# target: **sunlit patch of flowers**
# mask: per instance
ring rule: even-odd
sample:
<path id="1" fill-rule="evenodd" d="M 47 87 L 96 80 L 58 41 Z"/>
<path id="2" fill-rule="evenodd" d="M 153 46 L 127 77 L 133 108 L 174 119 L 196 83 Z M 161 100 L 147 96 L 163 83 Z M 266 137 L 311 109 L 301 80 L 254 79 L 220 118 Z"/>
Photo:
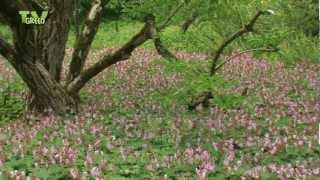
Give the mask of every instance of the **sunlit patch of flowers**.
<path id="1" fill-rule="evenodd" d="M 214 171 L 215 170 L 215 166 L 214 161 L 208 151 L 201 148 L 200 147 L 196 148 L 194 148 L 190 147 L 186 149 L 184 153 L 186 159 L 188 163 L 197 165 L 196 171 L 197 177 L 198 175 L 199 180 L 205 180 L 208 174 Z"/>

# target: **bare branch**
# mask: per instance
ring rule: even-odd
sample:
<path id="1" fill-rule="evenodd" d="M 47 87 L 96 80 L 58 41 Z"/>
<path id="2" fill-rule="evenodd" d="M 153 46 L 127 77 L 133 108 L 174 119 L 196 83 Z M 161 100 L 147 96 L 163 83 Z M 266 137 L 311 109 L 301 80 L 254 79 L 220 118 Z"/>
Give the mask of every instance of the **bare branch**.
<path id="1" fill-rule="evenodd" d="M 67 83 L 69 83 L 73 81 L 81 72 L 82 71 L 92 43 L 96 34 L 98 30 L 103 12 L 103 8 L 105 4 L 102 0 L 94 0 L 86 18 L 84 26 L 83 26 L 81 34 L 79 36 L 76 41 L 75 46 L 70 65 L 70 70 L 68 75 L 67 76 Z"/>
<path id="2" fill-rule="evenodd" d="M 172 20 L 184 5 L 184 2 L 181 2 L 176 8 L 172 10 L 169 16 L 167 16 L 167 19 L 160 25 L 151 27 L 151 34 L 154 44 L 159 55 L 166 59 L 172 59 L 177 60 L 178 58 L 165 47 L 162 42 L 160 36 L 160 32 L 167 27 Z"/>
<path id="3" fill-rule="evenodd" d="M 165 47 L 162 42 L 159 36 L 156 38 L 152 40 L 154 40 L 154 44 L 159 55 L 161 55 L 163 58 L 171 60 L 178 60 L 178 58 Z"/>
<path id="4" fill-rule="evenodd" d="M 220 69 L 226 63 L 232 60 L 232 59 L 237 56 L 233 56 L 229 58 L 225 61 L 219 65 L 218 64 L 219 59 L 223 52 L 226 47 L 235 40 L 243 35 L 253 31 L 253 28 L 258 19 L 261 15 L 270 14 L 270 12 L 268 11 L 258 11 L 252 18 L 249 22 L 249 23 L 233 34 L 222 43 L 213 57 L 211 70 L 210 73 L 211 76 L 215 75 L 216 71 Z M 202 104 L 206 105 L 208 102 L 213 96 L 212 92 L 205 92 L 200 95 L 200 96 L 196 98 L 196 100 L 192 102 L 189 106 L 189 110 L 194 110 L 198 105 Z M 241 54 L 252 51 L 259 51 L 257 50 L 264 51 L 268 51 L 268 52 L 272 51 L 276 51 L 278 49 L 272 48 L 261 48 L 257 49 L 253 49 L 240 52 Z"/>
<path id="5" fill-rule="evenodd" d="M 171 12 L 169 16 L 167 16 L 167 18 L 162 24 L 157 27 L 158 31 L 160 31 L 167 27 L 168 25 L 180 10 L 183 6 L 184 4 L 183 2 L 181 3 Z"/>
<path id="6" fill-rule="evenodd" d="M 186 33 L 191 25 L 197 20 L 200 15 L 199 14 L 197 10 L 195 10 L 190 17 L 188 17 L 182 25 L 181 28 L 184 34 L 185 33 Z"/>
<path id="7" fill-rule="evenodd" d="M 215 74 L 216 67 L 219 59 L 225 48 L 231 43 L 238 38 L 248 33 L 253 31 L 254 26 L 260 16 L 262 15 L 271 14 L 267 11 L 258 11 L 252 18 L 249 22 L 249 23 L 245 25 L 239 30 L 233 34 L 222 43 L 215 54 L 213 58 L 212 63 L 210 74 L 211 76 Z"/>
<path id="8" fill-rule="evenodd" d="M 242 51 L 236 54 L 231 56 L 232 57 L 228 57 L 225 61 L 218 65 L 215 69 L 216 72 L 224 66 L 224 65 L 232 60 L 237 57 L 241 55 L 246 53 L 259 51 L 264 52 L 277 52 L 279 49 L 272 47 L 264 47 L 262 48 L 250 49 Z"/>
<path id="9" fill-rule="evenodd" d="M 160 35 L 157 28 L 154 25 L 152 28 L 151 26 L 150 33 L 151 31 L 151 36 L 153 40 L 155 47 L 159 55 L 160 55 L 164 58 L 166 59 L 170 59 L 170 60 L 172 59 L 177 60 L 178 58 L 166 48 L 163 44 L 161 40 Z"/>
<path id="10" fill-rule="evenodd" d="M 155 20 L 154 16 L 147 16 L 145 25 L 139 33 L 137 34 L 128 42 L 121 48 L 111 55 L 107 55 L 105 56 L 91 67 L 85 70 L 67 86 L 69 93 L 76 94 L 84 87 L 86 83 L 96 76 L 98 74 L 108 67 L 121 61 L 127 60 L 131 55 L 134 50 L 141 45 L 151 38 L 151 33 L 150 31 L 151 27 L 155 27 Z"/>
<path id="11" fill-rule="evenodd" d="M 151 38 L 152 38 L 157 51 L 159 55 L 166 59 L 173 59 L 177 60 L 178 58 L 165 47 L 162 42 L 160 36 L 160 32 L 167 27 L 172 20 L 184 5 L 184 2 L 181 2 L 176 8 L 172 10 L 170 14 L 162 24 L 158 26 L 151 26 L 150 32 L 151 34 Z"/>

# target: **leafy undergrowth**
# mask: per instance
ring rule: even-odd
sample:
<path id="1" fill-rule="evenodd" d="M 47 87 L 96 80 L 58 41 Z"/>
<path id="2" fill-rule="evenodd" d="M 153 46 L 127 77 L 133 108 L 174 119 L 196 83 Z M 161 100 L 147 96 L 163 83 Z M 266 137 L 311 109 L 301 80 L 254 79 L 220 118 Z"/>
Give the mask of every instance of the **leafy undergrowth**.
<path id="1" fill-rule="evenodd" d="M 129 61 L 122 62 L 107 70 L 92 81 L 81 94 L 83 101 L 82 110 L 78 116 L 61 118 L 50 116 L 36 117 L 26 113 L 17 120 L 0 125 L 0 168 L 1 178 L 16 179 L 29 176 L 45 179 L 91 179 L 99 178 L 120 179 L 211 179 L 253 179 L 286 179 L 294 177 L 316 179 L 320 176 L 320 148 L 318 144 L 318 126 L 320 114 L 320 100 L 319 65 L 298 64 L 287 69 L 282 63 L 270 63 L 265 60 L 254 60 L 248 55 L 243 55 L 224 67 L 217 77 L 213 78 L 206 76 L 206 67 L 208 63 L 202 55 L 179 53 L 178 57 L 191 60 L 169 63 L 159 59 L 155 52 L 140 48 Z M 186 102 L 202 90 L 211 90 L 214 95 L 209 108 L 200 107 L 194 112 L 188 111 Z M 104 53 L 114 49 L 105 49 L 91 53 L 90 64 Z M 13 75 L 3 78 L 8 80 L 14 77 L 14 73 L 3 71 L 4 66 L 0 66 L 2 72 Z M 244 88 L 247 92 L 243 96 Z M 23 97 L 24 91 L 19 96 Z"/>

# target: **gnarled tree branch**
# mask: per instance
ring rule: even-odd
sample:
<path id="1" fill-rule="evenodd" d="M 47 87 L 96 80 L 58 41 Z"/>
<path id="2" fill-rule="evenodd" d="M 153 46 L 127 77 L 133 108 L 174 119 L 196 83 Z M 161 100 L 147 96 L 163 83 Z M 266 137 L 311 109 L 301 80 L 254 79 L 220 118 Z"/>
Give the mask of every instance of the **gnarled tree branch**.
<path id="1" fill-rule="evenodd" d="M 98 74 L 108 67 L 121 61 L 127 60 L 131 55 L 134 50 L 141 45 L 151 38 L 151 34 L 150 29 L 155 26 L 155 20 L 154 16 L 147 16 L 145 25 L 141 31 L 137 34 L 128 42 L 121 48 L 111 55 L 107 55 L 105 56 L 91 67 L 85 70 L 67 86 L 69 93 L 76 94 L 84 87 L 87 82 L 93 78 Z"/>
<path id="2" fill-rule="evenodd" d="M 82 71 L 92 43 L 95 36 L 98 30 L 103 12 L 103 8 L 107 1 L 99 0 L 94 0 L 86 18 L 84 26 L 83 26 L 81 34 L 78 37 L 76 41 L 75 46 L 70 65 L 69 73 L 67 76 L 67 84 L 71 82 L 78 76 L 79 76 Z"/>

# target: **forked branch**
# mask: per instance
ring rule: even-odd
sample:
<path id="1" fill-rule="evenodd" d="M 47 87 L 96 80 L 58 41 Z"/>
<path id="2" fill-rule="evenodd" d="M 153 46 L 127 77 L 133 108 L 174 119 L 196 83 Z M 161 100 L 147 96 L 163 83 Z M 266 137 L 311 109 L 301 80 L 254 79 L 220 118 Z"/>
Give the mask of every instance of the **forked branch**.
<path id="1" fill-rule="evenodd" d="M 274 48 L 262 48 L 247 50 L 239 53 L 234 56 L 232 56 L 220 64 L 218 65 L 219 60 L 226 47 L 238 38 L 239 38 L 248 33 L 253 31 L 254 30 L 254 26 L 261 15 L 267 15 L 272 13 L 269 11 L 258 11 L 246 25 L 244 25 L 241 29 L 234 33 L 229 37 L 221 44 L 213 57 L 212 62 L 212 64 L 210 72 L 210 76 L 214 76 L 217 71 L 221 68 L 227 63 L 237 56 L 241 54 L 250 52 L 255 51 L 275 52 L 278 49 Z M 198 106 L 202 104 L 204 105 L 208 104 L 209 100 L 210 99 L 214 97 L 214 95 L 210 92 L 204 92 L 197 97 L 189 105 L 189 110 L 193 110 Z"/>
<path id="2" fill-rule="evenodd" d="M 151 31 L 151 35 L 154 43 L 154 45 L 159 55 L 166 59 L 172 59 L 177 60 L 178 58 L 165 47 L 162 41 L 160 36 L 160 32 L 168 26 L 172 20 L 184 5 L 184 3 L 182 2 L 174 9 L 173 9 L 169 15 L 161 25 L 152 27 Z"/>
<path id="3" fill-rule="evenodd" d="M 268 11 L 258 11 L 251 19 L 250 21 L 239 30 L 226 39 L 219 47 L 214 56 L 212 60 L 212 64 L 210 72 L 210 75 L 213 76 L 216 72 L 216 68 L 218 64 L 219 59 L 222 54 L 227 46 L 233 42 L 235 40 L 250 32 L 253 32 L 255 24 L 261 15 L 267 15 L 271 13 Z"/>
<path id="4" fill-rule="evenodd" d="M 151 35 L 150 29 L 155 26 L 155 20 L 154 16 L 148 16 L 146 19 L 145 25 L 139 33 L 137 34 L 128 42 L 121 48 L 111 55 L 107 55 L 105 56 L 100 60 L 92 66 L 85 70 L 76 78 L 68 85 L 68 91 L 73 94 L 75 94 L 79 92 L 85 85 L 85 84 L 93 78 L 98 74 L 108 67 L 121 61 L 127 60 L 135 49 L 144 43 L 148 40 L 152 38 Z"/>
<path id="5" fill-rule="evenodd" d="M 154 25 L 150 30 L 152 39 L 154 43 L 154 45 L 159 55 L 160 55 L 165 59 L 172 60 L 170 59 L 176 60 L 178 59 L 175 55 L 168 50 L 163 44 L 160 37 L 160 33 L 156 27 Z"/>
<path id="6" fill-rule="evenodd" d="M 109 1 L 98 0 L 94 0 L 85 20 L 84 26 L 82 28 L 80 35 L 77 37 L 69 69 L 69 72 L 67 76 L 67 84 L 71 83 L 77 76 L 79 76 L 82 71 L 90 49 L 91 45 L 100 25 L 101 19 L 103 13 L 103 9 L 104 5 Z"/>

